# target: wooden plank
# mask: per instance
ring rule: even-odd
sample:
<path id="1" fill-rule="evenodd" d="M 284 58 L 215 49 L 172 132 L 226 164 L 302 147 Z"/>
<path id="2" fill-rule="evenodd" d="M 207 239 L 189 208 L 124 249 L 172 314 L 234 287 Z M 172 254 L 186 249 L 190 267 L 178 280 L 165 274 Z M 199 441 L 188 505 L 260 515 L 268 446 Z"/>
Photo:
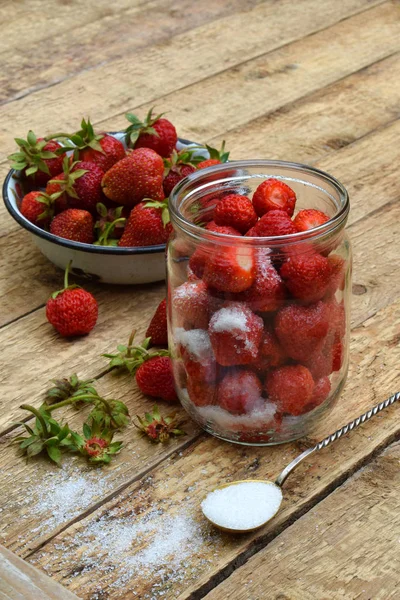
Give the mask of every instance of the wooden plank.
<path id="1" fill-rule="evenodd" d="M 397 343 L 400 319 L 400 301 L 383 310 L 352 332 L 352 363 L 346 388 L 328 419 L 324 420 L 315 432 L 302 442 L 269 448 L 247 448 L 223 443 L 210 437 L 200 440 L 170 462 L 153 471 L 145 480 L 127 488 L 125 492 L 61 534 L 30 557 L 33 563 L 88 600 L 101 591 L 109 600 L 120 596 L 188 599 L 202 596 L 222 573 L 229 573 L 263 546 L 285 526 L 326 495 L 348 475 L 365 463 L 379 448 L 388 444 L 399 431 L 398 406 L 393 406 L 383 415 L 338 441 L 327 451 L 314 455 L 293 474 L 285 486 L 285 497 L 281 512 L 261 531 L 247 536 L 231 536 L 217 532 L 201 518 L 199 504 L 207 491 L 220 482 L 237 479 L 274 477 L 297 454 L 320 438 L 395 391 L 397 384 L 397 367 L 400 356 L 400 347 Z"/>
<path id="2" fill-rule="evenodd" d="M 62 587 L 28 563 L 24 561 L 9 551 L 0 545 L 0 600 L 23 600 L 36 598 L 42 600 L 79 600 L 76 595 Z"/>
<path id="3" fill-rule="evenodd" d="M 47 90 L 41 90 L 15 102 L 3 105 L 1 112 L 4 127 L 0 134 L 0 145 L 4 150 L 0 160 L 4 158 L 12 146 L 16 132 L 26 129 L 26 123 L 36 131 L 45 133 L 57 129 L 74 129 L 83 114 L 92 113 L 97 121 L 120 113 L 133 104 L 139 105 L 176 90 L 178 81 L 181 88 L 319 30 L 372 6 L 380 4 L 379 0 L 349 0 L 345 3 L 331 3 L 327 6 L 322 5 L 319 0 L 301 0 L 294 4 L 289 0 L 281 0 L 278 11 L 274 2 L 260 4 L 246 14 L 246 19 L 240 14 L 234 14 L 175 37 L 171 43 L 165 43 L 132 54 L 130 60 L 118 59 L 53 86 Z M 216 54 L 214 47 L 216 39 L 220 48 L 229 48 L 229 52 Z M 132 81 L 135 81 L 135 96 L 132 102 Z M 149 70 L 158 76 L 149 78 Z M 60 108 L 61 104 L 63 108 L 61 119 Z"/>
<path id="4" fill-rule="evenodd" d="M 223 600 L 230 598 L 241 600 L 268 598 L 290 598 L 336 600 L 340 598 L 387 600 L 398 598 L 399 541 L 398 536 L 400 525 L 398 506 L 398 497 L 400 489 L 400 443 L 395 443 L 280 535 L 265 549 L 249 560 L 247 564 L 236 571 L 223 583 L 206 595 L 206 600 Z"/>
<path id="5" fill-rule="evenodd" d="M 20 453 L 17 446 L 13 441 L 22 431 L 20 427 L 1 439 L 0 468 L 0 489 L 8 491 L 0 500 L 0 541 L 23 549 L 24 554 L 39 546 L 82 516 L 116 495 L 127 486 L 176 452 L 180 451 L 199 436 L 199 429 L 180 406 L 160 401 L 158 405 L 164 416 L 175 412 L 182 420 L 186 436 L 173 438 L 166 444 L 154 444 L 141 434 L 131 421 L 128 427 L 116 434 L 115 440 L 124 440 L 124 448 L 111 465 L 96 469 L 80 457 L 65 454 L 61 469 L 41 457 L 27 461 Z M 111 373 L 96 383 L 96 388 L 104 397 L 120 399 L 125 402 L 133 419 L 151 409 L 155 401 L 146 397 L 139 391 L 133 378 L 128 375 L 117 375 Z M 89 412 L 89 408 L 78 411 L 70 408 L 57 410 L 57 419 L 67 422 L 72 429 L 79 432 Z M 20 410 L 17 414 L 19 419 L 28 414 Z M 43 391 L 47 387 L 43 381 Z"/>
<path id="6" fill-rule="evenodd" d="M 135 326 L 139 328 L 138 338 L 143 333 L 152 313 L 163 294 L 163 284 L 135 288 L 114 288 L 110 295 L 107 287 L 96 286 L 95 293 L 100 305 L 99 323 L 89 336 L 71 342 L 61 339 L 51 328 L 45 318 L 45 312 L 42 308 L 3 328 L 0 333 L 0 340 L 12 369 L 3 372 L 0 380 L 3 386 L 4 396 L 0 401 L 0 426 L 3 432 L 16 420 L 17 407 L 29 398 L 34 402 L 45 381 L 57 376 L 76 371 L 81 375 L 92 376 L 101 371 L 104 363 L 99 355 L 128 336 L 130 328 Z M 373 201 L 375 208 L 379 198 L 383 208 L 369 217 L 354 223 L 349 229 L 354 249 L 354 291 L 352 314 L 353 325 L 357 325 L 397 298 L 400 290 L 398 236 L 398 221 L 400 217 L 400 204 L 396 202 L 385 204 L 391 197 L 396 198 L 398 194 L 394 178 L 387 192 L 382 179 L 382 189 L 377 185 L 377 197 L 370 198 L 362 188 L 358 193 L 358 202 L 365 202 L 364 210 L 367 215 L 369 202 Z M 360 154 L 360 162 L 350 161 L 351 154 L 347 154 L 346 165 L 351 165 L 352 173 L 363 172 Z M 380 160 L 375 144 L 375 177 L 379 182 L 383 169 L 379 171 Z M 40 289 L 45 303 L 50 292 L 60 286 L 52 284 Z M 42 352 L 51 358 L 39 366 L 37 356 Z M 13 309 L 10 298 L 4 298 L 4 311 Z M 30 338 L 35 339 L 34 347 L 23 345 L 21 341 Z M 21 296 L 21 284 L 13 279 L 17 297 Z M 21 389 L 20 383 L 32 375 L 31 384 Z M 29 278 L 25 295 L 31 294 L 29 286 L 34 287 Z M 372 158 L 369 152 L 363 155 L 369 162 Z M 389 153 L 397 145 L 388 146 Z M 87 357 L 83 367 L 81 356 Z M 343 149 L 346 153 L 350 152 L 350 148 Z M 333 174 L 340 176 L 338 172 L 332 170 Z M 382 164 L 389 164 L 386 158 Z M 400 131 L 400 122 L 396 126 Z M 19 277 L 24 273 L 20 270 Z"/>
<path id="7" fill-rule="evenodd" d="M 189 0 L 181 0 L 178 9 L 172 5 L 170 0 L 155 0 L 151 2 L 140 2 L 133 6 L 131 2 L 120 1 L 111 5 L 107 2 L 85 3 L 85 12 L 89 13 L 85 19 L 81 20 L 79 3 L 70 3 L 61 20 L 58 13 L 51 8 L 51 2 L 41 2 L 41 19 L 32 20 L 31 11 L 26 11 L 16 19 L 7 20 L 6 34 L 0 42 L 0 62 L 4 67 L 0 75 L 0 103 L 8 102 L 71 77 L 80 72 L 122 57 L 128 58 L 133 51 L 153 44 L 167 41 L 173 36 L 229 14 L 248 11 L 257 4 L 259 0 L 220 0 L 216 2 L 204 0 L 200 3 L 194 3 Z M 32 54 L 35 61 L 35 69 L 32 69 Z M 19 43 L 24 38 L 24 44 Z M 37 38 L 44 35 L 44 39 Z"/>

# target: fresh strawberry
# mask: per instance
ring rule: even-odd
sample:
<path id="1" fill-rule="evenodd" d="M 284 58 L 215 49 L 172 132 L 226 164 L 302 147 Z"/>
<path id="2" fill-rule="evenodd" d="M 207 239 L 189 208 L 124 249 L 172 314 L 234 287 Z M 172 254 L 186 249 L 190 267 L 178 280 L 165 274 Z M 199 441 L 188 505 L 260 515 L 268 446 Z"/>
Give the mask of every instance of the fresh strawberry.
<path id="1" fill-rule="evenodd" d="M 216 404 L 217 400 L 217 394 L 218 392 L 216 387 L 210 384 L 198 379 L 193 379 L 189 378 L 187 382 L 187 391 L 189 395 L 191 402 L 197 406 L 205 406 L 212 405 Z"/>
<path id="2" fill-rule="evenodd" d="M 66 157 L 63 163 L 63 173 L 58 175 L 53 179 L 49 181 L 46 188 L 46 192 L 50 194 L 57 193 L 61 194 L 70 208 L 78 208 L 92 212 L 96 211 L 96 205 L 102 201 L 103 197 L 101 183 L 104 173 L 96 164 L 89 162 L 75 162 L 71 164 Z"/>
<path id="3" fill-rule="evenodd" d="M 329 317 L 326 305 L 321 302 L 308 306 L 289 305 L 281 309 L 277 314 L 275 318 L 275 332 L 284 350 L 288 356 L 296 360 L 302 361 L 307 361 L 312 353 L 320 350 L 324 344 L 324 340 L 328 333 L 329 327 Z"/>
<path id="4" fill-rule="evenodd" d="M 173 402 L 177 400 L 172 369 L 172 364 L 169 356 L 155 356 L 149 358 L 139 366 L 136 372 L 136 381 L 140 390 L 146 395 L 163 399 L 169 402 Z"/>
<path id="5" fill-rule="evenodd" d="M 327 258 L 317 253 L 302 254 L 292 255 L 286 260 L 280 270 L 280 274 L 291 294 L 296 298 L 308 303 L 312 303 L 322 299 L 326 293 L 330 284 L 332 272 L 332 268 Z"/>
<path id="6" fill-rule="evenodd" d="M 151 337 L 151 345 L 168 346 L 167 318 L 166 303 L 166 299 L 163 299 L 160 303 L 156 310 L 155 314 L 153 316 L 146 332 L 146 337 Z"/>
<path id="7" fill-rule="evenodd" d="M 126 113 L 126 117 L 131 124 L 125 131 L 127 145 L 136 148 L 149 148 L 153 150 L 163 157 L 169 157 L 175 148 L 177 143 L 177 135 L 175 127 L 169 120 L 162 118 L 162 113 L 153 117 L 153 109 L 150 110 L 142 123 L 138 117 L 130 113 Z"/>
<path id="8" fill-rule="evenodd" d="M 216 233 L 220 233 L 226 235 L 231 235 L 240 236 L 241 234 L 238 230 L 231 226 L 225 225 L 217 225 L 214 221 L 210 221 L 205 227 L 206 230 L 211 231 Z"/>
<path id="9" fill-rule="evenodd" d="M 229 157 L 229 152 L 225 152 L 225 141 L 223 141 L 220 151 L 206 144 L 203 148 L 209 153 L 209 158 L 198 163 L 197 165 L 197 169 L 202 169 L 219 164 L 227 162 Z"/>
<path id="10" fill-rule="evenodd" d="M 232 194 L 223 198 L 217 205 L 214 211 L 214 220 L 217 225 L 229 226 L 239 231 L 243 234 L 256 224 L 258 219 L 251 202 L 246 196 L 236 194 Z"/>
<path id="11" fill-rule="evenodd" d="M 290 235 L 298 232 L 297 231 L 286 211 L 280 210 L 271 210 L 262 216 L 253 228 L 253 230 L 257 236 L 265 237 L 272 236 L 277 236 Z"/>
<path id="12" fill-rule="evenodd" d="M 212 383 L 217 378 L 217 367 L 212 348 L 208 332 L 203 329 L 192 329 L 187 331 L 182 328 L 175 328 L 175 340 L 180 354 L 183 360 L 187 374 L 192 380 L 202 381 Z"/>
<path id="13" fill-rule="evenodd" d="M 168 238 L 169 230 L 163 223 L 162 218 L 162 211 L 157 208 L 146 206 L 146 203 L 142 202 L 136 206 L 131 210 L 130 215 L 126 224 L 124 232 L 118 243 L 119 247 L 130 247 L 147 246 L 165 244 Z"/>
<path id="14" fill-rule="evenodd" d="M 71 261 L 66 268 L 63 289 L 52 294 L 46 305 L 46 316 L 48 320 L 59 333 L 65 337 L 70 337 L 88 334 L 94 327 L 97 321 L 98 313 L 98 305 L 93 295 L 76 285 L 68 285 L 68 277 Z"/>
<path id="15" fill-rule="evenodd" d="M 54 216 L 55 206 L 59 194 L 50 195 L 39 191 L 32 191 L 23 197 L 20 207 L 21 214 L 32 223 L 40 227 L 45 228 L 49 225 L 51 220 Z"/>
<path id="16" fill-rule="evenodd" d="M 252 248 L 228 247 L 222 247 L 209 255 L 204 266 L 203 279 L 206 284 L 220 291 L 236 293 L 241 292 L 251 287 L 255 278 L 255 268 L 254 253 Z M 190 266 L 196 274 L 195 265 L 191 262 Z"/>
<path id="17" fill-rule="evenodd" d="M 298 232 L 304 232 L 319 226 L 323 224 L 329 220 L 329 217 L 324 213 L 318 210 L 312 209 L 305 210 L 301 210 L 296 216 L 293 221 L 293 222 Z"/>
<path id="18" fill-rule="evenodd" d="M 44 187 L 48 180 L 62 171 L 62 165 L 64 153 L 60 152 L 61 146 L 57 141 L 53 140 L 47 141 L 43 138 L 37 138 L 33 131 L 29 131 L 26 140 L 19 138 L 14 138 L 19 147 L 19 151 L 8 156 L 8 159 L 12 161 L 11 167 L 19 171 L 23 171 L 26 177 L 32 180 L 35 186 L 40 187 Z"/>
<path id="19" fill-rule="evenodd" d="M 74 157 L 81 161 L 94 163 L 104 172 L 110 169 L 115 163 L 124 158 L 126 154 L 124 146 L 118 139 L 111 135 L 104 133 L 96 134 L 89 118 L 88 120 L 82 119 L 81 126 L 81 130 L 68 137 L 73 143 L 72 148 L 74 151 Z"/>
<path id="20" fill-rule="evenodd" d="M 195 162 L 198 162 L 194 154 L 195 150 L 191 150 L 190 148 L 186 148 L 178 152 L 174 150 L 169 158 L 164 159 L 164 167 L 165 165 L 163 187 L 165 196 L 167 197 L 171 194 L 172 190 L 179 181 L 196 170 Z"/>
<path id="21" fill-rule="evenodd" d="M 50 225 L 50 232 L 55 235 L 66 239 L 78 242 L 91 244 L 94 240 L 94 223 L 92 215 L 88 211 L 77 209 L 67 209 L 54 217 Z"/>
<path id="22" fill-rule="evenodd" d="M 206 329 L 208 326 L 212 300 L 208 293 L 207 287 L 202 281 L 194 282 L 186 282 L 175 289 L 172 298 L 172 304 L 176 317 L 178 326 L 187 329 Z"/>
<path id="23" fill-rule="evenodd" d="M 272 368 L 282 366 L 288 358 L 271 328 L 265 327 L 263 335 L 259 348 L 257 357 L 254 363 L 251 364 L 251 368 L 255 369 L 258 374 L 264 374 Z"/>
<path id="24" fill-rule="evenodd" d="M 258 186 L 253 195 L 253 203 L 255 211 L 259 217 L 261 217 L 270 211 L 283 210 L 290 218 L 293 214 L 296 201 L 296 194 L 290 187 L 280 180 L 269 178 Z"/>
<path id="25" fill-rule="evenodd" d="M 219 385 L 218 390 L 218 403 L 220 407 L 233 414 L 239 415 L 249 413 L 264 403 L 263 399 L 261 398 L 262 388 L 261 382 L 253 371 L 243 369 L 227 373 Z"/>
<path id="26" fill-rule="evenodd" d="M 314 388 L 314 380 L 309 370 L 305 367 L 301 365 L 286 365 L 271 371 L 267 377 L 265 388 L 270 400 L 275 403 L 280 411 L 295 416 L 300 415 L 307 411 L 307 407 L 312 399 Z"/>
<path id="27" fill-rule="evenodd" d="M 140 148 L 130 153 L 129 155 L 116 163 L 105 173 L 102 183 L 104 194 L 111 200 L 119 204 L 131 206 L 133 207 L 145 198 L 151 198 L 154 200 L 163 200 L 164 194 L 162 186 L 164 167 L 162 158 L 155 152 L 148 148 Z"/>
<path id="28" fill-rule="evenodd" d="M 182 165 L 170 170 L 168 174 L 164 179 L 163 184 L 163 188 L 165 196 L 168 197 L 171 193 L 173 189 L 177 184 L 181 180 L 192 173 L 196 170 L 194 166 L 184 164 Z"/>
<path id="29" fill-rule="evenodd" d="M 256 266 L 254 283 L 251 287 L 236 296 L 237 300 L 247 303 L 251 310 L 258 312 L 272 312 L 277 310 L 282 305 L 286 295 L 285 286 L 281 278 L 272 264 L 269 256 L 264 254 L 260 249 L 256 254 Z"/>
<path id="30" fill-rule="evenodd" d="M 222 366 L 243 365 L 253 363 L 258 355 L 258 351 L 262 337 L 264 325 L 263 320 L 252 312 L 246 305 L 238 302 L 233 302 L 214 313 L 209 324 L 209 333 L 211 342 L 217 362 Z"/>

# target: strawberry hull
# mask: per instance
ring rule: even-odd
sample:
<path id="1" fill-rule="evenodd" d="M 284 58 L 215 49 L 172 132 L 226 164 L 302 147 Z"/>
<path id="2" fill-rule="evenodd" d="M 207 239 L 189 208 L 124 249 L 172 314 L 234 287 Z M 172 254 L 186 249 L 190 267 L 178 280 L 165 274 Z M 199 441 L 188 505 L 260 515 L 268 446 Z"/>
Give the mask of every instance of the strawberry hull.
<path id="1" fill-rule="evenodd" d="M 228 172 L 237 169 L 231 186 L 246 190 L 249 201 L 260 184 L 260 175 L 278 182 L 264 186 L 257 205 L 261 217 L 256 224 L 249 222 L 253 234 L 261 220 L 278 231 L 270 237 L 238 235 L 237 225 L 243 221 L 243 211 L 250 215 L 242 194 L 238 194 L 238 218 L 234 215 L 235 198 L 232 194 L 216 214 L 216 226 L 197 227 L 188 217 L 191 213 L 187 198 L 193 197 L 193 206 L 201 206 L 202 195 L 216 198 L 227 185 L 227 168 L 222 165 L 208 169 L 179 183 L 171 197 L 171 215 L 175 233 L 169 242 L 168 259 L 170 298 L 168 311 L 170 348 L 172 352 L 178 397 L 186 410 L 206 431 L 225 440 L 249 445 L 269 445 L 289 441 L 306 435 L 318 420 L 333 406 L 346 380 L 348 360 L 349 285 L 351 266 L 351 253 L 343 231 L 348 211 L 348 198 L 342 186 L 330 177 L 313 169 L 290 164 L 260 161 L 253 164 L 249 162 L 230 163 Z M 293 223 L 298 213 L 303 211 L 299 221 L 304 228 L 307 207 L 328 215 L 321 225 L 306 231 L 297 231 Z M 186 249 L 177 262 L 174 258 L 182 246 Z M 276 210 L 276 203 L 286 203 L 285 210 Z M 185 201 L 184 219 L 179 207 Z M 320 209 L 321 189 L 325 191 Z M 320 178 L 318 189 L 315 184 L 317 174 Z M 193 355 L 188 355 L 187 343 Z M 182 311 L 182 297 L 186 303 Z M 298 184 L 293 184 L 294 174 Z M 279 183 L 286 176 L 288 181 Z"/>

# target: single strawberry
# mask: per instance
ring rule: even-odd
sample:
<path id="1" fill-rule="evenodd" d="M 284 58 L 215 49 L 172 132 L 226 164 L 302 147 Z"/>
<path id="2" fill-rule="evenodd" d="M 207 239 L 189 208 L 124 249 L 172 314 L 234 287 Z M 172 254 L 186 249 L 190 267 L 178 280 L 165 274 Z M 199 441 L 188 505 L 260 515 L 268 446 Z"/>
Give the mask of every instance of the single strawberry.
<path id="1" fill-rule="evenodd" d="M 280 411 L 295 416 L 300 415 L 307 411 L 307 407 L 312 399 L 314 388 L 314 380 L 309 370 L 305 367 L 301 365 L 286 365 L 273 370 L 269 374 L 266 381 L 265 388 L 270 400 L 275 403 Z"/>
<path id="2" fill-rule="evenodd" d="M 293 221 L 293 222 L 298 232 L 304 232 L 319 226 L 327 222 L 329 218 L 326 214 L 321 211 L 313 209 L 307 209 L 305 210 L 301 210 L 296 216 Z"/>
<path id="3" fill-rule="evenodd" d="M 130 211 L 128 207 L 108 208 L 101 202 L 96 205 L 96 210 L 98 214 L 98 218 L 95 224 L 95 229 L 99 238 L 95 241 L 95 245 L 101 245 L 116 246 L 123 233 Z"/>
<path id="4" fill-rule="evenodd" d="M 229 152 L 225 152 L 225 140 L 222 143 L 221 149 L 219 150 L 210 146 L 206 144 L 204 148 L 209 154 L 209 158 L 202 161 L 197 164 L 197 169 L 202 169 L 219 164 L 227 162 L 229 157 Z"/>
<path id="5" fill-rule="evenodd" d="M 286 352 L 283 349 L 273 331 L 271 327 L 265 327 L 261 342 L 259 347 L 257 356 L 255 361 L 251 364 L 251 368 L 255 370 L 259 375 L 264 374 L 272 368 L 281 366 L 286 362 L 287 358 Z"/>
<path id="6" fill-rule="evenodd" d="M 43 228 L 47 228 L 54 215 L 55 209 L 55 205 L 59 196 L 58 194 L 51 195 L 38 191 L 32 191 L 24 196 L 19 208 L 22 215 L 32 223 Z"/>
<path id="7" fill-rule="evenodd" d="M 277 314 L 274 322 L 275 332 L 280 343 L 287 355 L 296 360 L 302 361 L 307 361 L 313 352 L 317 352 L 321 350 L 329 330 L 329 316 L 326 305 L 321 302 L 308 306 L 288 305 L 281 309 Z"/>
<path id="8" fill-rule="evenodd" d="M 218 390 L 216 386 L 210 384 L 196 378 L 194 379 L 189 378 L 187 382 L 187 391 L 190 399 L 193 404 L 200 407 L 204 406 L 213 405 L 217 404 L 217 398 Z"/>
<path id="9" fill-rule="evenodd" d="M 258 219 L 251 202 L 248 197 L 237 194 L 232 194 L 223 198 L 216 206 L 214 212 L 214 222 L 218 225 L 230 226 L 244 234 L 252 227 L 255 225 Z"/>
<path id="10" fill-rule="evenodd" d="M 254 282 L 250 288 L 236 295 L 236 300 L 246 303 L 254 312 L 272 312 L 277 310 L 283 304 L 286 294 L 286 289 L 284 283 L 271 262 L 269 255 L 267 255 L 260 250 L 256 251 L 256 261 Z"/>
<path id="11" fill-rule="evenodd" d="M 172 297 L 172 304 L 176 319 L 176 326 L 188 329 L 207 329 L 213 299 L 209 296 L 207 288 L 204 282 L 199 280 L 194 282 L 185 282 L 174 290 Z"/>
<path id="12" fill-rule="evenodd" d="M 204 244 L 198 246 L 190 258 L 189 263 L 189 267 L 195 276 L 202 279 L 206 262 L 209 256 L 214 252 L 214 247 Z M 206 230 L 225 235 L 230 235 L 241 236 L 240 232 L 229 226 L 224 226 L 216 225 L 214 221 L 210 221 L 205 227 Z"/>
<path id="13" fill-rule="evenodd" d="M 281 181 L 273 178 L 269 178 L 258 186 L 253 195 L 253 203 L 255 211 L 260 218 L 269 211 L 284 210 L 290 218 L 293 214 L 296 200 L 296 194 L 288 185 Z"/>
<path id="14" fill-rule="evenodd" d="M 48 180 L 62 171 L 63 154 L 62 147 L 56 140 L 47 140 L 43 138 L 37 138 L 35 134 L 30 129 L 26 140 L 19 138 L 14 138 L 19 147 L 19 151 L 8 156 L 8 159 L 12 161 L 11 167 L 19 171 L 23 171 L 25 176 L 32 180 L 33 184 L 38 187 L 44 187 Z"/>
<path id="15" fill-rule="evenodd" d="M 208 332 L 203 329 L 196 329 L 186 330 L 182 328 L 175 328 L 174 334 L 178 352 L 182 358 L 187 374 L 192 380 L 213 383 L 217 377 L 217 367 Z"/>
<path id="16" fill-rule="evenodd" d="M 150 109 L 146 117 L 143 122 L 137 117 L 131 113 L 127 113 L 126 117 L 131 124 L 125 131 L 126 137 L 125 137 L 127 145 L 136 148 L 150 148 L 156 152 L 161 156 L 166 158 L 170 156 L 175 148 L 177 143 L 177 135 L 175 127 L 169 120 L 162 118 L 162 113 L 153 117 L 153 109 Z"/>
<path id="17" fill-rule="evenodd" d="M 141 202 L 131 210 L 129 217 L 126 224 L 125 229 L 118 243 L 119 247 L 132 247 L 147 246 L 165 244 L 168 238 L 169 230 L 164 224 L 162 218 L 162 211 L 158 208 L 147 206 L 145 202 Z"/>
<path id="18" fill-rule="evenodd" d="M 258 236 L 262 237 L 291 235 L 298 232 L 287 213 L 282 210 L 271 210 L 262 216 L 253 228 L 253 232 Z"/>
<path id="19" fill-rule="evenodd" d="M 148 327 L 146 333 L 146 337 L 151 337 L 151 345 L 166 346 L 168 345 L 167 316 L 166 305 L 166 299 L 163 299 L 160 303 L 155 312 Z"/>
<path id="20" fill-rule="evenodd" d="M 175 185 L 185 177 L 195 171 L 198 160 L 194 155 L 195 149 L 186 148 L 178 152 L 174 149 L 170 157 L 168 158 L 164 158 L 164 175 L 163 188 L 165 196 L 169 197 Z"/>
<path id="21" fill-rule="evenodd" d="M 233 227 L 228 225 L 219 225 L 214 222 L 216 221 L 210 221 L 205 227 L 206 230 L 211 231 L 216 233 L 220 233 L 226 235 L 230 235 L 241 236 L 241 235 L 240 231 L 239 231 Z"/>
<path id="22" fill-rule="evenodd" d="M 89 117 L 88 120 L 82 119 L 81 125 L 81 129 L 77 132 L 67 137 L 72 143 L 70 148 L 74 150 L 74 159 L 95 164 L 104 172 L 108 170 L 117 162 L 126 156 L 126 152 L 123 144 L 118 139 L 111 135 L 104 133 L 96 134 L 91 123 Z"/>
<path id="23" fill-rule="evenodd" d="M 166 197 L 170 195 L 173 189 L 181 180 L 195 171 L 195 167 L 191 165 L 184 164 L 182 165 L 170 170 L 168 174 L 164 179 L 163 184 L 163 190 Z"/>
<path id="24" fill-rule="evenodd" d="M 291 294 L 296 298 L 308 303 L 314 303 L 323 298 L 329 288 L 332 272 L 332 268 L 327 258 L 317 253 L 302 254 L 292 255 L 286 260 L 280 270 L 280 274 Z"/>
<path id="25" fill-rule="evenodd" d="M 72 260 L 66 268 L 64 279 L 64 288 L 52 294 L 46 305 L 46 316 L 51 325 L 64 337 L 70 337 L 88 334 L 94 327 L 97 321 L 98 313 L 98 305 L 96 299 L 88 292 L 75 284 L 68 286 L 68 276 Z"/>
<path id="26" fill-rule="evenodd" d="M 254 362 L 258 356 L 258 352 L 262 337 L 264 326 L 263 320 L 252 312 L 246 305 L 238 302 L 233 302 L 228 305 L 215 312 L 211 318 L 208 329 L 211 343 L 217 362 L 222 366 L 245 365 Z"/>
<path id="27" fill-rule="evenodd" d="M 70 240 L 83 243 L 92 244 L 94 240 L 94 221 L 92 216 L 88 211 L 77 209 L 67 209 L 54 217 L 50 225 L 50 232 L 57 236 Z"/>
<path id="28" fill-rule="evenodd" d="M 171 402 L 173 402 L 177 400 L 172 369 L 172 364 L 169 356 L 152 356 L 140 365 L 136 372 L 136 381 L 140 390 L 146 395 L 159 398 Z"/>
<path id="29" fill-rule="evenodd" d="M 249 413 L 259 406 L 264 404 L 264 400 L 261 397 L 262 389 L 262 385 L 259 379 L 253 371 L 244 369 L 242 370 L 236 370 L 227 373 L 219 385 L 218 390 L 218 403 L 220 407 L 233 414 L 239 415 Z"/>
<path id="30" fill-rule="evenodd" d="M 133 207 L 145 198 L 151 198 L 154 200 L 164 200 L 164 194 L 162 186 L 163 180 L 164 166 L 162 158 L 155 152 L 148 148 L 138 148 L 116 163 L 105 173 L 102 183 L 104 193 L 108 198 L 116 203 Z"/>
<path id="31" fill-rule="evenodd" d="M 70 163 L 67 156 L 63 162 L 63 173 L 58 175 L 47 183 L 46 192 L 50 194 L 57 193 L 62 194 L 65 203 L 71 208 L 77 208 L 91 212 L 95 212 L 97 204 L 101 202 L 103 198 L 101 183 L 104 173 L 96 164 L 89 162 L 83 162 L 81 161 Z"/>
<path id="32" fill-rule="evenodd" d="M 255 266 L 254 253 L 252 248 L 228 247 L 223 247 L 208 256 L 204 266 L 203 279 L 206 284 L 220 291 L 236 293 L 241 292 L 251 287 L 255 279 Z M 197 274 L 193 260 L 189 265 L 196 274 Z"/>

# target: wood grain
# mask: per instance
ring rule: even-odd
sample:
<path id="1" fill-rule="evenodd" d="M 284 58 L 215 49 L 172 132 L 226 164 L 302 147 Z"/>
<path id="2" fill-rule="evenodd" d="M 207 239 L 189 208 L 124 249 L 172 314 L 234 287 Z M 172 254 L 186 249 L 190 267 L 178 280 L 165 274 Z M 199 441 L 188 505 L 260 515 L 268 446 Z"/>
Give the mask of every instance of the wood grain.
<path id="1" fill-rule="evenodd" d="M 62 587 L 28 563 L 13 554 L 4 547 L 0 546 L 0 600 L 27 600 L 28 598 L 42 600 L 79 600 L 76 595 Z"/>
<path id="2" fill-rule="evenodd" d="M 229 597 L 238 600 L 260 600 L 264 598 L 278 599 L 300 598 L 304 600 L 323 598 L 327 600 L 354 599 L 394 600 L 398 597 L 399 545 L 398 534 L 400 526 L 398 499 L 400 488 L 400 443 L 395 443 L 286 530 L 265 549 L 259 553 L 206 596 L 206 600 L 224 600 Z"/>
<path id="3" fill-rule="evenodd" d="M 263 3 L 248 11 L 245 18 L 240 14 L 234 14 L 174 37 L 172 43 L 166 42 L 132 54 L 131 60 L 119 59 L 85 72 L 45 90 L 41 90 L 3 106 L 0 114 L 4 125 L 0 134 L 1 160 L 7 155 L 8 149 L 12 149 L 15 135 L 29 127 L 36 131 L 46 132 L 63 129 L 75 129 L 83 114 L 94 114 L 96 121 L 119 114 L 130 106 L 152 101 L 161 96 L 191 84 L 317 31 L 372 6 L 380 4 L 379 0 L 349 0 L 345 3 L 330 3 L 325 6 L 318 0 L 301 0 L 294 4 L 289 0 L 280 0 L 278 12 L 274 2 Z M 216 54 L 214 48 L 215 39 L 224 51 Z"/>
<path id="4" fill-rule="evenodd" d="M 112 599 L 123 593 L 126 598 L 149 596 L 186 599 L 200 597 L 214 585 L 216 578 L 229 573 L 263 546 L 290 522 L 327 494 L 382 446 L 387 445 L 399 431 L 398 409 L 395 405 L 348 436 L 341 439 L 328 449 L 312 456 L 293 473 L 285 486 L 285 497 L 280 514 L 260 532 L 245 536 L 231 536 L 217 532 L 201 518 L 199 503 L 207 491 L 219 483 L 236 479 L 273 477 L 298 453 L 322 437 L 395 391 L 397 382 L 397 365 L 400 358 L 400 347 L 397 343 L 399 333 L 400 301 L 381 311 L 352 333 L 352 365 L 345 391 L 329 418 L 323 421 L 317 431 L 302 442 L 264 449 L 239 447 L 210 438 L 201 439 L 172 460 L 155 469 L 144 481 L 134 484 L 113 501 L 104 505 L 87 518 L 66 530 L 29 559 L 72 590 L 78 590 L 85 600 L 100 592 Z M 161 541 L 174 525 L 180 532 L 181 559 L 169 555 Z M 124 541 L 118 546 L 121 535 Z M 186 546 L 190 552 L 182 552 Z"/>

